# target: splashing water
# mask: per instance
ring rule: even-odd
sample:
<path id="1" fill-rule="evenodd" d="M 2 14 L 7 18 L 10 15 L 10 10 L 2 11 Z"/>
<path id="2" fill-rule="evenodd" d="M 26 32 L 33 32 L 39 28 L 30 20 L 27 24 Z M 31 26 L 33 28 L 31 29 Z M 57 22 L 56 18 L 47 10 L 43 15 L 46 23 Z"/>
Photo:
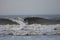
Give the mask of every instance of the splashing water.
<path id="1" fill-rule="evenodd" d="M 21 21 L 17 21 L 18 24 L 23 25 L 27 25 L 25 23 Z"/>
<path id="2" fill-rule="evenodd" d="M 25 20 L 23 19 L 18 17 L 17 19 L 9 19 L 16 22 L 20 25 L 23 26 L 24 26 L 27 24 L 23 22 Z"/>
<path id="3" fill-rule="evenodd" d="M 23 26 L 27 25 L 23 22 L 25 20 L 23 19 L 18 17 L 17 20 L 18 18 L 17 23 L 20 24 L 22 26 Z"/>

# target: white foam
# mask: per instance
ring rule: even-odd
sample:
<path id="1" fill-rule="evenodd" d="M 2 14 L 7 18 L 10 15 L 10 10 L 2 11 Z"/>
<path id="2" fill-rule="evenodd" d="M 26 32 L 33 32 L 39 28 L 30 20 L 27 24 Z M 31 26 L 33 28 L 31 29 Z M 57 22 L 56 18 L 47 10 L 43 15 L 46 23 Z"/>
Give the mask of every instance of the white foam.
<path id="1" fill-rule="evenodd" d="M 22 26 L 25 26 L 27 24 L 23 22 L 24 20 L 24 19 L 17 17 L 19 18 L 14 19 L 10 18 L 9 19 L 15 22 L 16 22 Z"/>
<path id="2" fill-rule="evenodd" d="M 30 25 L 24 25 L 26 26 L 20 25 L 0 25 L 0 35 L 2 31 L 2 33 L 7 33 L 11 32 L 15 35 L 19 35 L 32 34 L 41 34 L 45 33 L 48 34 L 46 33 L 50 34 L 54 34 L 58 33 L 56 34 L 60 33 L 60 24 L 52 25 L 45 25 L 37 24 L 34 24 Z M 8 30 L 10 31 L 8 32 L 3 32 L 3 30 L 9 31 Z M 53 30 L 56 28 L 57 28 L 57 30 Z M 12 30 L 13 30 L 13 31 L 12 32 Z"/>
<path id="3" fill-rule="evenodd" d="M 22 25 L 26 25 L 24 22 L 20 21 L 15 21 L 19 24 Z"/>

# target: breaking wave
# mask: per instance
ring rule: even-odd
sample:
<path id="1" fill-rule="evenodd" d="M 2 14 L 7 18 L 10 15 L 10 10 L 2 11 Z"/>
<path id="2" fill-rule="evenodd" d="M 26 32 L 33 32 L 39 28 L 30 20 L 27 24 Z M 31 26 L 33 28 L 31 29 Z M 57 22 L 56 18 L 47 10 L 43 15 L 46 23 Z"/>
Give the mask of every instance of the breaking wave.
<path id="1" fill-rule="evenodd" d="M 55 20 L 49 19 L 48 19 L 37 17 L 27 17 L 23 20 L 29 24 L 60 24 L 60 20 L 57 20 L 53 19 Z"/>
<path id="2" fill-rule="evenodd" d="M 60 20 L 56 20 L 46 19 L 38 17 L 31 17 L 21 18 L 17 17 L 19 18 L 0 18 L 0 34 L 14 35 L 36 35 L 45 34 L 43 35 L 47 34 L 49 35 L 52 34 L 60 34 Z M 47 26 L 47 24 L 48 24 L 48 25 Z"/>
<path id="3" fill-rule="evenodd" d="M 47 25 L 54 24 L 60 24 L 60 20 L 57 20 L 53 19 L 55 20 L 49 19 L 48 19 L 37 17 L 31 17 L 21 18 L 17 17 L 19 18 L 0 18 L 0 24 L 12 24 L 10 25 L 15 24 L 23 25 L 30 24 L 41 24 L 46 25 L 49 24 Z"/>
<path id="4" fill-rule="evenodd" d="M 0 18 L 0 25 L 8 25 L 6 24 L 13 25 L 24 25 L 26 24 L 22 21 L 25 21 L 21 18 L 14 18 L 16 19 L 10 18 Z"/>

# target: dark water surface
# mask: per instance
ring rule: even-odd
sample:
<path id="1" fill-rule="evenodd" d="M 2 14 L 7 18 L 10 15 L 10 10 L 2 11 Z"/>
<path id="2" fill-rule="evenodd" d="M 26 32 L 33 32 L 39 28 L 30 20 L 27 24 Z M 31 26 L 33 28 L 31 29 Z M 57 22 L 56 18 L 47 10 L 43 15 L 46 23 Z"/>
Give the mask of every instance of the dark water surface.
<path id="1" fill-rule="evenodd" d="M 50 19 L 60 19 L 60 15 L 0 15 L 0 18 L 14 18 L 21 17 L 21 18 L 34 16 L 34 17 L 38 17 Z"/>

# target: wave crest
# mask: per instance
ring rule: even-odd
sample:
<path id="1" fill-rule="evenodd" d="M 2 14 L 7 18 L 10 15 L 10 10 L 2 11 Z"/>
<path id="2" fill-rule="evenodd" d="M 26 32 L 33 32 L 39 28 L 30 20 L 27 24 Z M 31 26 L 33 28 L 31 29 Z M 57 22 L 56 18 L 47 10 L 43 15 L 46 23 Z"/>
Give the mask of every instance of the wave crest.
<path id="1" fill-rule="evenodd" d="M 23 20 L 29 24 L 60 24 L 60 20 L 58 20 L 46 19 L 38 17 L 27 17 Z"/>

